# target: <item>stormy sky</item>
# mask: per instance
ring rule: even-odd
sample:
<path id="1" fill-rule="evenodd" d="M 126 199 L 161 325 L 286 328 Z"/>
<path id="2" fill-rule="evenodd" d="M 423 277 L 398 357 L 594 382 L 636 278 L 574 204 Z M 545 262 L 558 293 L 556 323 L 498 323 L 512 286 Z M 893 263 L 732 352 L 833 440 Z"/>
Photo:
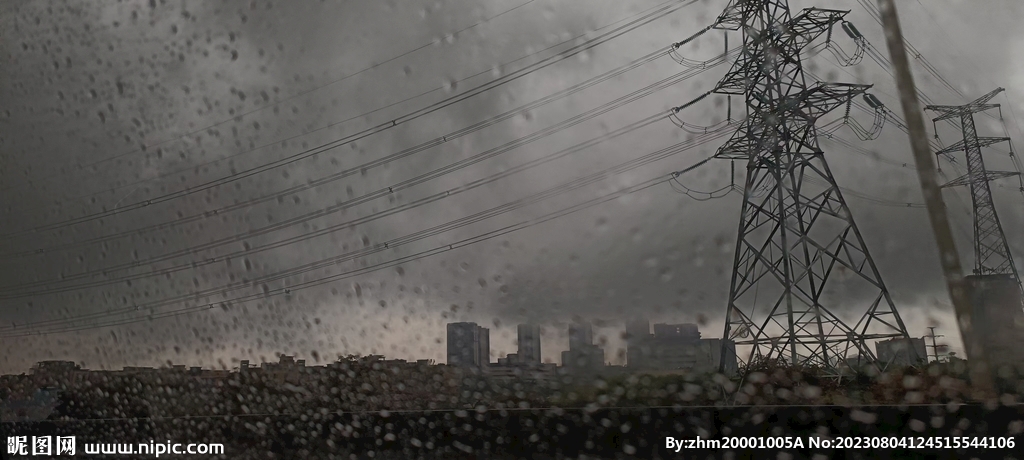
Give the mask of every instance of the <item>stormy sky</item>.
<path id="1" fill-rule="evenodd" d="M 471 320 L 491 328 L 492 359 L 514 351 L 514 325 L 527 320 L 544 324 L 543 357 L 557 363 L 569 320 L 592 320 L 612 362 L 621 363 L 622 321 L 643 315 L 655 322 L 699 322 L 705 337 L 720 337 L 742 196 L 735 193 L 707 201 L 696 201 L 664 184 L 527 228 L 426 257 L 420 254 L 574 206 L 685 167 L 713 154 L 724 137 L 569 191 L 556 188 L 680 142 L 701 139 L 665 119 L 565 154 L 559 153 L 691 100 L 712 88 L 727 68 L 719 66 L 577 124 L 565 122 L 686 70 L 666 56 L 598 84 L 465 134 L 451 134 L 617 68 L 710 25 L 727 2 L 703 0 L 571 57 L 436 111 L 420 110 L 550 57 L 659 7 L 660 1 L 564 0 L 389 2 L 139 1 L 78 2 L 4 1 L 0 26 L 5 64 L 0 70 L 0 285 L 0 372 L 22 372 L 34 361 L 69 358 L 94 369 L 139 365 L 183 364 L 230 369 L 241 359 L 269 362 L 282 352 L 315 362 L 350 353 L 444 360 L 444 323 Z M 862 150 L 823 139 L 822 146 L 888 287 L 913 336 L 923 336 L 931 323 L 949 338 L 956 335 L 924 208 L 899 205 L 921 202 L 906 136 L 889 124 L 877 140 L 860 141 L 847 128 L 836 133 Z M 917 84 L 937 104 L 962 104 L 1001 85 L 1006 129 L 1016 142 L 1023 142 L 1024 66 L 1013 58 L 1024 50 L 1019 1 L 900 2 L 904 32 L 923 57 L 967 99 L 924 71 L 921 59 L 914 59 Z M 870 59 L 846 68 L 824 53 L 805 57 L 805 68 L 823 80 L 875 84 L 872 93 L 900 114 L 892 77 Z M 1018 259 L 1024 252 L 1024 200 L 1013 178 L 994 188 L 1000 217 Z M 962 190 L 945 194 L 966 266 L 971 266 L 969 194 Z M 852 10 L 849 19 L 887 57 L 880 28 L 857 0 L 791 4 Z M 730 183 L 730 164 L 720 159 L 679 178 L 688 189 L 715 190 Z M 709 98 L 680 114 L 686 123 L 709 126 L 725 119 L 725 101 Z M 722 32 L 712 32 L 680 50 L 689 59 L 710 60 L 724 49 Z M 1013 170 L 1005 143 L 986 152 L 989 169 Z M 982 114 L 977 119 L 980 136 L 1004 136 L 1004 123 Z M 433 232 L 428 230 L 508 204 L 507 212 Z M 938 127 L 944 146 L 960 139 L 952 126 Z M 336 141 L 381 125 L 387 128 L 349 143 Z M 524 200 L 551 189 L 563 190 L 542 200 Z M 872 115 L 853 109 L 853 117 L 868 125 Z M 955 178 L 955 167 L 943 161 L 943 173 Z M 840 31 L 839 43 L 850 51 L 854 46 Z M 335 256 L 338 262 L 308 266 Z"/>

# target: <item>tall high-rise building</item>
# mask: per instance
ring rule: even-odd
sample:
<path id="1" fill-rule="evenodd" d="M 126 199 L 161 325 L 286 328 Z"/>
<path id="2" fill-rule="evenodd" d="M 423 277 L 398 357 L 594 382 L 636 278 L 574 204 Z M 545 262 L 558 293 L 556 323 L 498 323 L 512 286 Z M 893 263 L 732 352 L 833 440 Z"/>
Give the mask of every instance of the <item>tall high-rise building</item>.
<path id="1" fill-rule="evenodd" d="M 569 338 L 569 349 L 572 350 L 582 349 L 589 345 L 593 345 L 593 333 L 592 326 L 588 323 L 575 323 L 570 325 L 568 330 Z"/>
<path id="2" fill-rule="evenodd" d="M 488 328 L 478 327 L 479 340 L 478 345 L 479 366 L 487 366 L 490 362 L 489 330 Z"/>
<path id="3" fill-rule="evenodd" d="M 569 326 L 569 350 L 562 352 L 562 366 L 577 369 L 596 369 L 604 366 L 604 350 L 593 344 L 593 331 L 590 323 L 576 323 Z"/>
<path id="4" fill-rule="evenodd" d="M 651 333 L 649 320 L 645 318 L 638 318 L 627 323 L 626 326 L 627 341 L 632 340 L 643 340 L 649 337 Z"/>
<path id="5" fill-rule="evenodd" d="M 468 367 L 480 367 L 489 363 L 489 330 L 471 322 L 461 322 L 457 323 L 448 323 L 447 328 L 447 361 L 449 365 Z"/>
<path id="6" fill-rule="evenodd" d="M 650 322 L 645 318 L 639 318 L 626 323 L 627 366 L 634 368 L 645 367 L 645 356 L 650 354 L 644 351 L 648 346 L 648 342 L 652 336 L 650 332 Z"/>
<path id="7" fill-rule="evenodd" d="M 541 358 L 540 327 L 536 325 L 524 324 L 518 325 L 518 351 L 517 355 L 521 363 L 526 364 L 541 364 Z"/>

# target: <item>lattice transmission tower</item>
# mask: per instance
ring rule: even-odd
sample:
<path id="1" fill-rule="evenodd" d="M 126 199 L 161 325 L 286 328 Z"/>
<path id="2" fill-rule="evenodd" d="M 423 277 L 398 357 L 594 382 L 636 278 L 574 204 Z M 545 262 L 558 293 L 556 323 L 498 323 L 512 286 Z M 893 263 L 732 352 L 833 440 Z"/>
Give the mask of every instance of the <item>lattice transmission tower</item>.
<path id="1" fill-rule="evenodd" d="M 975 267 L 973 271 L 975 275 L 1011 275 L 1020 286 L 1020 279 L 993 201 L 990 182 L 997 179 L 1020 175 L 1018 172 L 988 171 L 985 166 L 981 148 L 1011 140 L 1007 137 L 979 137 L 974 120 L 974 114 L 992 109 L 1000 109 L 1000 105 L 988 103 L 1005 89 L 998 88 L 966 105 L 952 106 L 928 105 L 925 110 L 939 113 L 933 122 L 954 119 L 959 120 L 963 139 L 937 152 L 939 156 L 962 151 L 966 153 L 968 170 L 966 174 L 946 183 L 941 187 L 969 186 L 973 205 Z"/>
<path id="2" fill-rule="evenodd" d="M 732 339 L 741 365 L 764 359 L 816 367 L 840 376 L 855 355 L 857 363 L 879 364 L 868 342 L 881 338 L 910 338 L 820 149 L 815 124 L 821 117 L 863 95 L 871 85 L 807 82 L 801 63 L 801 51 L 821 36 L 831 37 L 833 26 L 842 23 L 848 11 L 808 8 L 793 17 L 786 0 L 733 0 L 716 22 L 715 28 L 743 32 L 743 50 L 713 92 L 744 97 L 747 114 L 745 121 L 716 154 L 717 158 L 746 161 L 747 173 L 723 339 Z M 723 357 L 729 352 L 727 342 L 723 340 Z"/>

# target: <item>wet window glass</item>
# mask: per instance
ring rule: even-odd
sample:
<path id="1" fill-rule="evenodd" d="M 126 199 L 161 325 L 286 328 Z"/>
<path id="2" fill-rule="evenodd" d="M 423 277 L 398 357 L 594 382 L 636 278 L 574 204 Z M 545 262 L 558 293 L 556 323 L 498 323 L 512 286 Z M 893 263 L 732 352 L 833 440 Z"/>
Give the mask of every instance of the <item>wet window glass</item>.
<path id="1" fill-rule="evenodd" d="M 1024 309 L 1024 180 L 1017 145 L 1024 141 L 1024 69 L 1013 58 L 1024 48 L 1019 2 L 851 0 L 512 0 L 409 2 L 120 0 L 81 2 L 18 0 L 0 4 L 0 417 L 0 458 L 101 456 L 232 458 L 753 458 L 1006 457 L 1023 441 Z"/>

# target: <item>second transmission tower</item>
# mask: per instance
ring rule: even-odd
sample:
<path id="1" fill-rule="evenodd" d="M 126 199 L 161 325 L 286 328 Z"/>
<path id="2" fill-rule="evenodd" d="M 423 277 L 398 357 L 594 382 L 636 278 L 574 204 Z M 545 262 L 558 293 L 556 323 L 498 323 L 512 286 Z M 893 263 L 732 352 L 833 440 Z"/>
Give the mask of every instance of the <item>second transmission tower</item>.
<path id="1" fill-rule="evenodd" d="M 1020 175 L 1016 172 L 988 171 L 985 166 L 981 148 L 1011 140 L 1006 137 L 979 137 L 974 120 L 974 114 L 992 109 L 999 109 L 1000 105 L 988 103 L 1004 88 L 998 88 L 968 104 L 956 106 L 928 105 L 925 109 L 940 114 L 932 122 L 954 119 L 959 120 L 963 139 L 937 152 L 941 155 L 962 151 L 966 152 L 968 173 L 945 184 L 942 187 L 969 186 L 973 205 L 975 265 L 974 275 L 1011 275 L 1020 285 L 1020 278 L 994 204 L 990 182 L 997 179 Z"/>

